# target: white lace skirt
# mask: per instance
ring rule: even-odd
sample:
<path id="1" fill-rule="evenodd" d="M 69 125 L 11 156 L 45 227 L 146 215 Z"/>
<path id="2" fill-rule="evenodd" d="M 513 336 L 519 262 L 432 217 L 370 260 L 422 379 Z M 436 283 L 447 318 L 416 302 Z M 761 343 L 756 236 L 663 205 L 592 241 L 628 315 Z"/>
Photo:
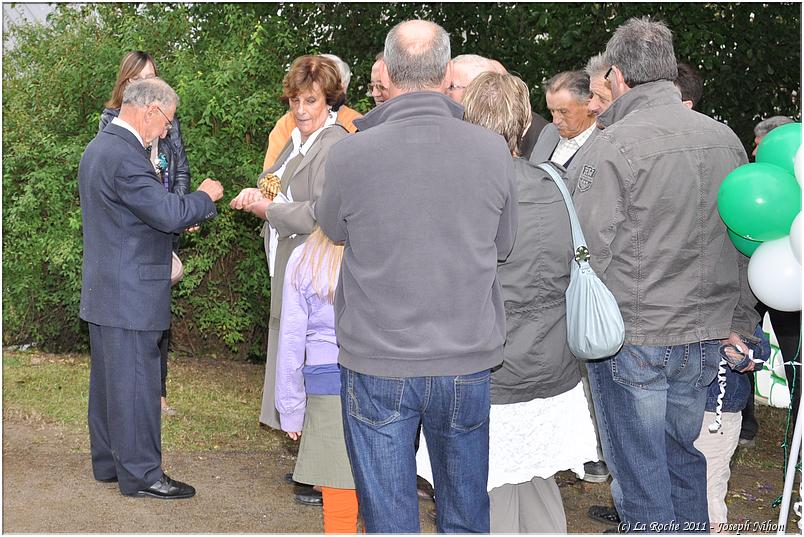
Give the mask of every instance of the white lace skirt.
<path id="1" fill-rule="evenodd" d="M 588 461 L 597 461 L 596 438 L 593 424 L 588 408 L 583 386 L 580 382 L 575 388 L 553 397 L 506 405 L 492 405 L 490 415 L 490 441 L 488 490 L 507 484 L 516 484 L 529 481 L 535 476 L 547 479 L 559 471 L 570 469 L 580 477 L 584 476 L 583 464 Z M 432 483 L 432 472 L 425 439 L 422 433 L 417 457 L 417 473 Z"/>

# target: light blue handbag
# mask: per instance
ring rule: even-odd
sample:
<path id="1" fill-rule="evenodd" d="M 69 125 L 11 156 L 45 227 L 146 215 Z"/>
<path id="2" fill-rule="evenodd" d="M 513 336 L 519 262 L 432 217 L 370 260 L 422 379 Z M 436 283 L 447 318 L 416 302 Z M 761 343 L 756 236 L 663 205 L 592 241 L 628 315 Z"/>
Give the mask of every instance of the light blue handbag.
<path id="1" fill-rule="evenodd" d="M 605 358 L 616 354 L 623 345 L 625 332 L 622 316 L 615 298 L 609 290 L 597 276 L 589 263 L 589 251 L 569 192 L 562 177 L 551 163 L 545 162 L 537 166 L 550 176 L 562 194 L 570 220 L 575 257 L 571 265 L 570 283 L 565 293 L 566 303 L 567 338 L 569 348 L 576 357 L 583 360 L 589 360 Z"/>

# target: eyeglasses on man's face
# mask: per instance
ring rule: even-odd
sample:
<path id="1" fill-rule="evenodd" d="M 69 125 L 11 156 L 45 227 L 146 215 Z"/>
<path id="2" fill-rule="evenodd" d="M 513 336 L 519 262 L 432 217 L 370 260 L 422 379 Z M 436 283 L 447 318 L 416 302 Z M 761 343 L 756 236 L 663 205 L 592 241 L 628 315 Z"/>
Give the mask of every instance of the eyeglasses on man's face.
<path id="1" fill-rule="evenodd" d="M 380 93 L 387 91 L 386 87 L 380 83 L 369 83 L 368 85 L 368 89 L 367 96 L 372 96 L 373 92 L 376 91 Z"/>
<path id="2" fill-rule="evenodd" d="M 603 78 L 604 78 L 604 80 L 608 81 L 608 79 L 614 68 L 614 65 L 611 65 L 605 74 Z"/>
<path id="3" fill-rule="evenodd" d="M 157 107 L 156 107 L 166 120 L 165 127 L 166 132 L 170 131 L 172 127 L 172 123 L 171 121 L 161 109 L 158 105 Z"/>

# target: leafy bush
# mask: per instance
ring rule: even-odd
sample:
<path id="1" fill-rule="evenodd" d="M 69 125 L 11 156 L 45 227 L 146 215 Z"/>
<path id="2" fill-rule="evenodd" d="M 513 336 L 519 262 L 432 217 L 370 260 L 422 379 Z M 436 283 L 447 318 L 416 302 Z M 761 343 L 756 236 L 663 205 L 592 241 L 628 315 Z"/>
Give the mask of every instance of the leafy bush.
<path id="1" fill-rule="evenodd" d="M 340 4 L 153 4 L 58 5 L 47 26 L 29 25 L 11 27 L 7 35 L 16 45 L 4 54 L 3 91 L 3 277 L 4 344 L 34 341 L 51 350 L 85 350 L 88 336 L 78 318 L 82 245 L 77 169 L 83 149 L 96 133 L 99 115 L 111 91 L 121 57 L 132 48 L 152 52 L 162 75 L 177 91 L 181 99 L 179 114 L 195 186 L 207 176 L 221 180 L 226 190 L 219 217 L 183 240 L 181 255 L 186 267 L 185 279 L 173 290 L 174 347 L 185 352 L 261 358 L 264 354 L 270 290 L 257 219 L 228 209 L 227 203 L 241 188 L 252 184 L 261 167 L 268 131 L 285 110 L 280 100 L 282 76 L 294 57 L 304 53 L 327 52 L 338 54 L 352 66 L 351 105 L 365 112 L 372 104 L 365 95 L 374 54 L 382 49 L 387 29 L 399 21 L 418 16 L 440 22 L 451 34 L 453 55 L 471 52 L 498 59 L 531 85 L 533 106 L 548 118 L 540 84 L 557 71 L 582 68 L 589 57 L 603 49 L 612 31 L 629 17 L 650 14 L 666 21 L 674 32 L 678 58 L 698 66 L 706 81 L 701 110 L 730 124 L 750 150 L 756 120 L 775 114 L 799 116 L 801 27 L 799 4 L 628 4 L 424 4 L 402 3 Z"/>

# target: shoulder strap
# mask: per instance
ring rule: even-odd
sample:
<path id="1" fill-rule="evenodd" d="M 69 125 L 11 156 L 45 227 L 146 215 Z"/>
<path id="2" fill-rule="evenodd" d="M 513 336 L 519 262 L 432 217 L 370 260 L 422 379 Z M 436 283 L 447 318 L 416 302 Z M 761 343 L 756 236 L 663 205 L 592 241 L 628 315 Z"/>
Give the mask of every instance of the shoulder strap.
<path id="1" fill-rule="evenodd" d="M 537 165 L 537 167 L 547 173 L 557 186 L 563 197 L 570 221 L 572 234 L 573 245 L 575 253 L 575 259 L 580 266 L 588 262 L 589 254 L 585 238 L 582 231 L 572 199 L 563 179 L 551 162 L 547 161 Z"/>

